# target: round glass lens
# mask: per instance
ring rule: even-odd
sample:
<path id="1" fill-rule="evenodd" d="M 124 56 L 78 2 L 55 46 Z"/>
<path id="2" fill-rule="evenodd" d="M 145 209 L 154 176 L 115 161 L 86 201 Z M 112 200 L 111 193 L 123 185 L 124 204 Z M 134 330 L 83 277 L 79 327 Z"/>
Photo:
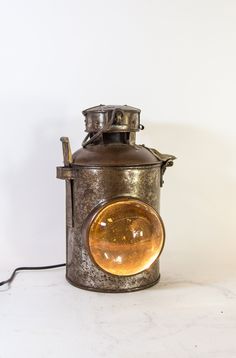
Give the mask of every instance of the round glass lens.
<path id="1" fill-rule="evenodd" d="M 136 274 L 150 267 L 160 254 L 164 244 L 164 228 L 159 215 L 151 206 L 137 199 L 130 199 L 124 198 L 109 203 L 99 210 L 92 222 L 89 231 L 89 246 L 91 254 L 95 262 L 104 270 L 112 274 L 124 276 Z"/>

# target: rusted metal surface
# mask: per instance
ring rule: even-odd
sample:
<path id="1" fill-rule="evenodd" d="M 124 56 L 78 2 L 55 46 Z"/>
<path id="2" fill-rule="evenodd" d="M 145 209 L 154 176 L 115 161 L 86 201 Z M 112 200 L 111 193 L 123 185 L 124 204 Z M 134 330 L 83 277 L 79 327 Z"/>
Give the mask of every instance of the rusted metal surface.
<path id="1" fill-rule="evenodd" d="M 158 282 L 160 276 L 159 271 L 159 258 L 148 269 L 132 276 L 120 276 L 108 273 L 97 266 L 92 259 L 86 241 L 86 234 L 91 218 L 91 213 L 105 203 L 119 197 L 129 197 L 138 199 L 150 205 L 159 213 L 160 201 L 160 189 L 165 168 L 173 164 L 174 156 L 162 154 L 156 150 L 135 144 L 135 132 L 140 129 L 140 110 L 133 107 L 123 106 L 97 106 L 83 112 L 86 118 L 86 129 L 89 133 L 84 142 L 84 147 L 77 151 L 71 156 L 68 138 L 62 137 L 65 167 L 57 167 L 57 177 L 66 180 L 66 214 L 67 256 L 67 263 L 66 276 L 68 281 L 78 287 L 90 290 L 106 292 L 129 292 L 149 287 Z"/>
<path id="2" fill-rule="evenodd" d="M 118 196 L 122 197 L 125 196 L 141 199 L 159 212 L 160 188 L 160 167 L 155 165 L 135 168 L 117 167 L 109 168 L 105 167 L 101 168 L 91 168 L 79 167 L 77 170 L 77 179 L 74 180 L 73 190 L 74 204 L 74 228 L 67 224 L 68 239 L 67 266 L 67 279 L 76 286 L 98 291 L 117 292 L 137 290 L 155 283 L 159 277 L 159 266 L 157 261 L 148 269 L 136 275 L 127 277 L 112 275 L 101 270 L 95 265 L 89 254 L 88 248 L 84 243 L 85 238 L 82 228 L 86 226 L 86 221 L 89 215 L 94 208 L 103 202 L 111 200 Z M 69 205 L 67 208 L 68 212 L 72 211 Z"/>

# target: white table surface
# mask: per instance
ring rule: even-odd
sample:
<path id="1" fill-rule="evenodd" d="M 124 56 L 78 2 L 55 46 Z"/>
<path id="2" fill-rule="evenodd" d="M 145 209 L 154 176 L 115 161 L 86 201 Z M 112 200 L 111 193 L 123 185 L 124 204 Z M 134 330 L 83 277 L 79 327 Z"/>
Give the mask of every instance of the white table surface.
<path id="1" fill-rule="evenodd" d="M 194 266 L 186 259 L 182 264 L 171 256 L 162 264 L 162 277 L 159 284 L 149 289 L 133 293 L 117 294 L 107 294 L 91 292 L 78 289 L 68 284 L 64 278 L 64 268 L 48 271 L 19 273 L 10 288 L 0 287 L 0 358 L 27 357 L 34 358 L 59 357 L 83 357 L 134 358 L 152 357 L 185 358 L 206 357 L 223 358 L 236 357 L 236 281 L 234 268 L 223 266 L 217 272 L 214 268 L 206 270 L 205 265 Z M 7 276 L 11 271 L 1 270 L 1 279 Z"/>

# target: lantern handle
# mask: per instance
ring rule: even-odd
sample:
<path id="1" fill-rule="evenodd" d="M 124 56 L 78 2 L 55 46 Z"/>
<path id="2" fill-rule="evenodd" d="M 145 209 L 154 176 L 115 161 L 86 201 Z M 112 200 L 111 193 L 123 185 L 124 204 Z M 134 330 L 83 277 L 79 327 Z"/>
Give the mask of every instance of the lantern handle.
<path id="1" fill-rule="evenodd" d="M 110 129 L 110 128 L 114 121 L 115 115 L 117 110 L 121 111 L 118 107 L 116 108 L 114 108 L 112 112 L 111 119 L 96 133 L 89 139 L 90 135 L 90 133 L 87 134 L 82 143 L 82 147 L 86 147 L 87 145 L 92 143 L 106 130 Z"/>
<path id="2" fill-rule="evenodd" d="M 64 164 L 63 170 L 61 167 L 57 168 L 57 177 L 66 180 L 66 205 L 67 209 L 66 220 L 67 224 L 70 228 L 74 226 L 74 214 L 73 193 L 73 181 L 71 177 L 71 173 L 72 155 L 69 138 L 67 137 L 61 137 L 60 139 L 62 143 L 63 152 Z M 67 177 L 64 176 L 64 173 L 65 169 L 69 172 Z M 61 172 L 61 168 L 62 170 L 62 174 Z"/>
<path id="3" fill-rule="evenodd" d="M 62 143 L 63 152 L 64 164 L 67 167 L 71 165 L 72 161 L 72 154 L 70 144 L 69 138 L 67 137 L 61 137 L 60 140 Z"/>

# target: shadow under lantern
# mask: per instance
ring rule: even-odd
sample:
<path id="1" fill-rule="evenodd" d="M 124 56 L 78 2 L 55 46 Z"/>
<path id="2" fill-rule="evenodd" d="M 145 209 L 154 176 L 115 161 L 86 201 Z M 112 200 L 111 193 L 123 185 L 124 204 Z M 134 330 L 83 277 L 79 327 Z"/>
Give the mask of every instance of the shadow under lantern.
<path id="1" fill-rule="evenodd" d="M 140 123 L 140 110 L 131 106 L 100 105 L 83 111 L 87 135 L 82 144 L 82 148 L 77 150 L 72 156 L 68 137 L 62 137 L 64 167 L 57 167 L 57 178 L 66 180 L 66 231 L 67 243 L 66 278 L 72 284 L 78 287 L 94 291 L 109 292 L 126 292 L 144 289 L 157 283 L 160 277 L 159 268 L 159 258 L 164 246 L 165 236 L 164 225 L 159 214 L 160 192 L 166 167 L 173 165 L 174 156 L 163 154 L 154 149 L 141 145 L 137 145 L 135 139 L 137 131 L 144 128 Z"/>

